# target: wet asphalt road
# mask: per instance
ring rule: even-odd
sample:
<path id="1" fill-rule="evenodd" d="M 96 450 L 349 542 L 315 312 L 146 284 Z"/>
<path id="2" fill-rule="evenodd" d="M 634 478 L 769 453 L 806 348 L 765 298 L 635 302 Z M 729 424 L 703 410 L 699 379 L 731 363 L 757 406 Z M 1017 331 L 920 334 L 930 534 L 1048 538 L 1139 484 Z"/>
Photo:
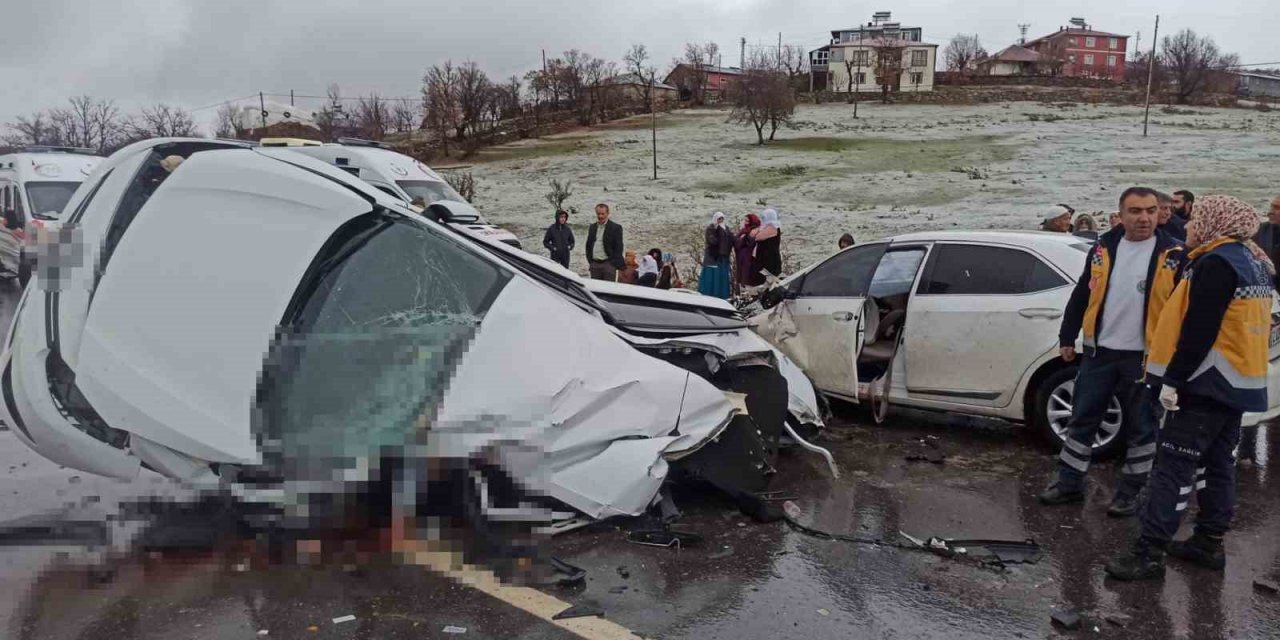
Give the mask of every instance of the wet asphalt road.
<path id="1" fill-rule="evenodd" d="M 1248 451 L 1256 461 L 1239 468 L 1240 503 L 1224 575 L 1172 562 L 1164 583 L 1118 584 L 1103 578 L 1102 566 L 1132 535 L 1134 523 L 1105 517 L 1115 466 L 1096 464 L 1086 504 L 1044 509 L 1033 499 L 1053 469 L 1053 455 L 1010 424 L 899 410 L 885 426 L 867 426 L 865 413 L 839 407 L 836 423 L 822 440 L 837 456 L 843 476 L 834 481 L 818 457 L 801 452 L 784 453 L 772 489 L 795 498 L 806 524 L 832 532 L 897 541 L 899 530 L 921 537 L 1036 539 L 1047 551 L 1039 564 L 994 568 L 906 549 L 815 539 L 781 523 L 755 524 L 713 494 L 687 489 L 676 494 L 684 514 L 677 527 L 705 535 L 705 543 L 678 550 L 630 545 L 619 530 L 607 524 L 562 535 L 550 543 L 554 554 L 590 572 L 584 587 L 545 590 L 568 603 L 591 602 L 601 606 L 609 619 L 649 638 L 1033 638 L 1081 635 L 1122 638 L 1259 638 L 1280 636 L 1280 597 L 1253 590 L 1254 578 L 1280 580 L 1280 499 L 1273 461 L 1280 452 L 1273 428 L 1261 427 Z M 266 629 L 270 638 L 563 638 L 571 635 L 507 604 L 416 567 L 309 568 L 269 566 L 240 547 L 185 555 L 143 556 L 123 547 L 111 550 L 47 546 L 0 547 L 0 638 L 249 638 Z M 28 450 L 6 430 L 0 435 L 0 520 L 65 509 L 112 513 L 115 501 L 157 492 L 177 494 L 151 475 L 126 484 L 58 468 Z M 1050 614 L 1058 609 L 1078 609 L 1087 619 L 1081 631 L 1064 632 L 1051 625 Z M 931 437 L 948 456 L 942 465 L 904 460 Z M 6 325 L 16 295 L 0 282 L 0 320 Z M 1115 614 L 1130 617 L 1123 629 L 1104 620 Z M 467 628 L 462 636 L 442 633 L 446 625 Z M 336 624 L 331 619 L 350 614 L 356 621 Z"/>

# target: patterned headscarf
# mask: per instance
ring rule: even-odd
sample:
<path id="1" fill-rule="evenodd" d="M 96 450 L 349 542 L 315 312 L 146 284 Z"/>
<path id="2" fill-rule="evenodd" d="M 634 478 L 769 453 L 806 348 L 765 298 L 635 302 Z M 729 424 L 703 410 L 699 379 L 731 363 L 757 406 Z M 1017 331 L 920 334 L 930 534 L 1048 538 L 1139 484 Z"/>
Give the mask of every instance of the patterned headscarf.
<path id="1" fill-rule="evenodd" d="M 1275 275 L 1275 267 L 1268 256 L 1252 239 L 1259 227 L 1259 214 L 1251 205 L 1237 198 L 1224 195 L 1210 195 L 1197 200 L 1194 214 L 1187 226 L 1187 244 L 1191 249 L 1224 237 L 1234 238 L 1244 243 L 1271 274 Z"/>

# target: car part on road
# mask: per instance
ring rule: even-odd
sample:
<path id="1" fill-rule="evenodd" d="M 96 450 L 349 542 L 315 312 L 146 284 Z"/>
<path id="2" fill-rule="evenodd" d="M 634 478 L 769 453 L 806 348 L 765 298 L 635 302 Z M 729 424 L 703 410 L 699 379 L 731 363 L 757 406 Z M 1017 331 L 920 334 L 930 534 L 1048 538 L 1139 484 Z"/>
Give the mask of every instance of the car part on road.
<path id="1" fill-rule="evenodd" d="M 1043 550 L 1033 539 L 1019 541 L 1007 540 L 958 539 L 933 537 L 923 540 L 910 536 L 902 531 L 898 533 L 919 547 L 945 557 L 967 557 L 982 560 L 994 559 L 999 564 L 1021 563 L 1034 564 L 1043 558 Z"/>
<path id="2" fill-rule="evenodd" d="M 1081 624 L 1081 618 L 1080 614 L 1072 610 L 1065 610 L 1056 612 L 1051 615 L 1051 621 L 1055 624 L 1060 625 L 1063 629 L 1070 630 L 1075 630 L 1079 628 Z"/>
<path id="3" fill-rule="evenodd" d="M 604 617 L 605 613 L 600 606 L 593 603 L 586 602 L 582 602 L 573 605 L 566 609 L 552 616 L 552 620 L 560 620 L 587 617 Z"/>
<path id="4" fill-rule="evenodd" d="M 830 451 L 822 447 L 812 444 L 804 439 L 794 430 L 789 421 L 783 423 L 783 427 L 787 434 L 797 445 L 806 450 L 819 454 L 824 458 L 834 479 L 840 479 L 840 474 L 839 469 Z"/>
<path id="5" fill-rule="evenodd" d="M 1270 594 L 1275 594 L 1280 593 L 1280 583 L 1263 579 L 1255 579 L 1252 584 L 1254 589 L 1260 591 Z"/>
<path id="6" fill-rule="evenodd" d="M 700 534 L 672 529 L 660 529 L 656 530 L 638 530 L 628 531 L 626 541 L 641 545 L 674 548 L 678 550 L 686 546 L 701 544 L 704 540 Z"/>

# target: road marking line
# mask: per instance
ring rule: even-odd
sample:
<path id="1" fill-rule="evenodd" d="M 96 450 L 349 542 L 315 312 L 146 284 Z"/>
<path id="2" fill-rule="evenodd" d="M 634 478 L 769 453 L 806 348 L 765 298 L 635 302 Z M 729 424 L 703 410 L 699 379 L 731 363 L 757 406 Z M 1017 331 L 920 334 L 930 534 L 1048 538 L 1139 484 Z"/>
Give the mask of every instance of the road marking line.
<path id="1" fill-rule="evenodd" d="M 625 627 L 603 618 L 575 618 L 564 620 L 554 620 L 553 616 L 570 607 L 569 603 L 535 589 L 502 584 L 490 570 L 462 563 L 455 553 L 423 549 L 424 543 L 408 543 L 417 548 L 404 551 L 404 558 L 411 564 L 424 567 L 511 605 L 586 640 L 607 640 L 632 639 L 640 637 Z"/>

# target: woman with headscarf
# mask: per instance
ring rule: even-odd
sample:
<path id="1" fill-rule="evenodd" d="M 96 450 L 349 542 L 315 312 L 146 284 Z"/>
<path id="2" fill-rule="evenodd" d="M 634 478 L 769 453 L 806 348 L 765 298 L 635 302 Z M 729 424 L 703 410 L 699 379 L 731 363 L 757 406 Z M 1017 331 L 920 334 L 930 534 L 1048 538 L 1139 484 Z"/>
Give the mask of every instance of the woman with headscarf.
<path id="1" fill-rule="evenodd" d="M 1106 566 L 1107 573 L 1120 580 L 1139 580 L 1163 577 L 1165 553 L 1221 573 L 1225 565 L 1224 535 L 1228 531 L 1235 507 L 1235 451 L 1240 441 L 1242 413 L 1268 410 L 1268 356 L 1275 268 L 1265 252 L 1251 240 L 1259 224 L 1259 214 L 1248 204 L 1233 197 L 1217 195 L 1198 200 L 1194 216 L 1187 225 L 1188 262 L 1182 279 L 1162 309 L 1148 352 L 1146 380 L 1160 385 L 1159 400 L 1167 412 L 1159 437 L 1160 444 L 1148 483 L 1149 498 L 1140 512 L 1141 533 L 1127 553 Z M 1199 510 L 1193 535 L 1184 541 L 1173 541 L 1194 485 Z"/>
<path id="2" fill-rule="evenodd" d="M 763 278 L 752 269 L 754 257 L 755 241 L 751 236 L 751 232 L 760 227 L 761 223 L 760 217 L 753 213 L 748 213 L 742 226 L 734 238 L 734 263 L 737 286 L 742 287 L 756 286 L 763 283 Z"/>
<path id="3" fill-rule="evenodd" d="M 640 286 L 653 287 L 657 284 L 660 271 L 660 265 L 659 261 L 661 254 L 660 250 L 653 248 L 640 259 L 636 284 Z"/>
<path id="4" fill-rule="evenodd" d="M 660 274 L 657 283 L 656 288 L 669 290 L 674 288 L 679 289 L 684 288 L 684 284 L 679 274 L 674 255 L 669 252 L 662 254 L 662 260 L 660 268 Z"/>
<path id="5" fill-rule="evenodd" d="M 638 272 L 639 266 L 636 254 L 634 250 L 626 250 L 624 253 L 624 268 L 618 272 L 617 282 L 628 284 L 635 284 L 638 277 Z"/>
<path id="6" fill-rule="evenodd" d="M 781 276 L 782 264 L 780 248 L 781 228 L 778 213 L 775 209 L 767 209 L 762 212 L 762 226 L 750 233 L 756 244 L 753 271 L 758 274 L 762 269 L 776 276 Z"/>
<path id="7" fill-rule="evenodd" d="M 732 252 L 733 238 L 725 223 L 726 217 L 724 213 L 716 211 L 712 216 L 710 222 L 704 231 L 704 245 L 703 265 L 699 280 L 699 293 L 723 299 L 729 299 L 731 292 L 730 257 Z"/>

